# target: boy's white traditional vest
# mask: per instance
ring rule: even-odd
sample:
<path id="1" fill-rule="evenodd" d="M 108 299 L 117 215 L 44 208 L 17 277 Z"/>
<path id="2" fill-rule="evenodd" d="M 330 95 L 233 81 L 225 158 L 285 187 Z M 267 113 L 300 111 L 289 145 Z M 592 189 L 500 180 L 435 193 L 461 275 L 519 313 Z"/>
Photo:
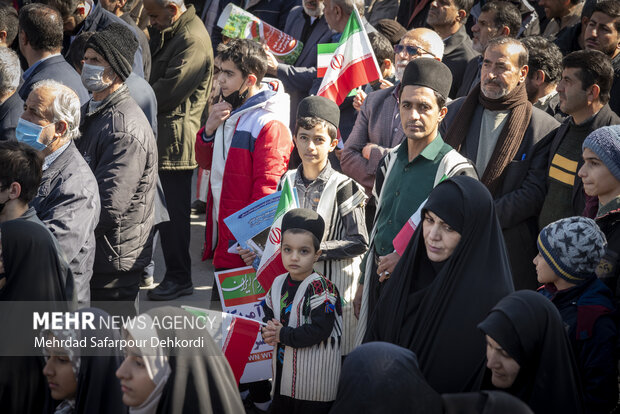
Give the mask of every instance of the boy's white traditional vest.
<path id="1" fill-rule="evenodd" d="M 326 402 L 335 400 L 340 372 L 341 361 L 340 342 L 342 319 L 335 311 L 336 320 L 330 337 L 319 344 L 304 348 L 285 347 L 284 358 L 280 388 L 280 394 L 295 399 Z M 313 273 L 301 282 L 293 300 L 288 326 L 294 328 L 312 322 L 310 315 L 303 315 L 304 297 L 310 284 L 323 278 L 319 274 Z M 266 298 L 267 304 L 273 311 L 275 319 L 280 320 L 280 301 L 282 286 L 288 274 L 282 274 L 275 279 L 270 290 L 270 294 Z M 337 297 L 324 290 L 322 294 L 312 296 L 310 306 L 311 310 L 324 305 L 327 300 L 333 305 L 335 305 Z M 277 346 L 273 347 L 272 366 L 274 377 L 273 383 L 275 388 L 275 380 L 277 353 Z"/>

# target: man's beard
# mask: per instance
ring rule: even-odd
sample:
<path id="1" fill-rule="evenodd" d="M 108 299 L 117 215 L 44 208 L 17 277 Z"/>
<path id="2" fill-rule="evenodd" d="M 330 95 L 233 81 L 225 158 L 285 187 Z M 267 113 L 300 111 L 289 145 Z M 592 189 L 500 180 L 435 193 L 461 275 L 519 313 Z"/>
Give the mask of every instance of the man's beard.
<path id="1" fill-rule="evenodd" d="M 313 10 L 308 9 L 305 4 L 301 4 L 306 14 L 309 16 L 317 18 L 322 16 L 324 12 L 324 3 L 321 1 L 317 1 L 318 7 Z"/>
<path id="2" fill-rule="evenodd" d="M 502 87 L 496 84 L 495 85 L 500 87 L 500 91 L 488 90 L 486 87 L 486 83 L 481 83 L 481 91 L 487 98 L 492 99 L 500 99 L 504 97 L 510 93 L 510 89 L 509 91 L 508 88 Z"/>

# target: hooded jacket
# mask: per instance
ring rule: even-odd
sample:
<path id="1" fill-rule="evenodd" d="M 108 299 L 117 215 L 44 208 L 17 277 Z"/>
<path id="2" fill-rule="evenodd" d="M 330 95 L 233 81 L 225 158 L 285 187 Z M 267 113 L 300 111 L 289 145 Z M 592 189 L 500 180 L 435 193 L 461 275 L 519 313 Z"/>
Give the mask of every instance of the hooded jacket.
<path id="1" fill-rule="evenodd" d="M 203 135 L 204 127 L 198 132 L 196 142 L 196 160 L 201 168 L 211 171 L 207 197 L 206 234 L 203 261 L 212 257 L 215 268 L 233 268 L 245 266 L 239 255 L 226 252 L 236 239 L 222 220 L 257 200 L 276 191 L 281 176 L 286 171 L 293 144 L 288 124 L 289 106 L 290 100 L 287 94 L 263 88 L 259 93 L 251 97 L 242 105 L 233 111 L 228 119 L 220 125 L 214 135 L 207 137 Z"/>

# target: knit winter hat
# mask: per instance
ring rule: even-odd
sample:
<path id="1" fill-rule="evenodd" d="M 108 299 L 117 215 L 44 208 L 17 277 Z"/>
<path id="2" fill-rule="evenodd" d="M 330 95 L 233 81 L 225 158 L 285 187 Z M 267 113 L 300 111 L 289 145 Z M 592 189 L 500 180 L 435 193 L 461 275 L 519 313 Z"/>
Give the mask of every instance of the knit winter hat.
<path id="1" fill-rule="evenodd" d="M 620 125 L 602 127 L 589 134 L 582 145 L 582 150 L 588 148 L 594 152 L 610 171 L 615 178 L 620 181 Z"/>
<path id="2" fill-rule="evenodd" d="M 134 34 L 128 27 L 118 23 L 112 23 L 107 28 L 92 35 L 86 43 L 85 50 L 90 48 L 102 56 L 110 65 L 116 74 L 124 81 L 125 81 L 132 71 L 132 67 L 134 60 L 134 55 L 138 47 L 138 43 Z"/>
<path id="3" fill-rule="evenodd" d="M 559 277 L 570 283 L 579 284 L 594 276 L 596 268 L 604 254 L 607 243 L 605 236 L 592 219 L 584 217 L 570 217 L 553 222 L 543 228 L 539 235 L 537 244 L 540 254 Z"/>

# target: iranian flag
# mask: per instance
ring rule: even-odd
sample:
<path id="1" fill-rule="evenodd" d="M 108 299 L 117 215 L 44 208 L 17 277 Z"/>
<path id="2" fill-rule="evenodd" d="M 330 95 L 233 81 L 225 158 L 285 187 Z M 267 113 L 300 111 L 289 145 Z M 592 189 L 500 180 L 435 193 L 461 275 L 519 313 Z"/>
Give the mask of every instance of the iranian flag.
<path id="1" fill-rule="evenodd" d="M 258 281 L 267 292 L 272 284 L 274 279 L 281 274 L 286 273 L 281 257 L 280 243 L 281 241 L 281 226 L 283 217 L 287 211 L 298 207 L 298 200 L 289 179 L 286 178 L 281 194 L 274 218 L 261 259 L 256 273 Z"/>
<path id="2" fill-rule="evenodd" d="M 222 347 L 222 352 L 226 358 L 238 384 L 249 361 L 250 354 L 255 345 L 262 324 L 257 321 L 243 317 L 234 315 L 228 313 L 186 306 L 181 307 L 191 313 L 205 318 L 205 325 L 214 341 Z"/>
<path id="3" fill-rule="evenodd" d="M 331 60 L 326 68 L 322 82 L 317 95 L 327 97 L 340 105 L 351 90 L 381 78 L 380 71 L 366 32 L 363 27 L 358 11 L 354 8 L 339 42 L 332 54 Z M 319 52 L 318 73 L 322 72 L 321 67 L 321 49 L 319 44 Z M 327 49 L 323 49 L 323 54 L 327 53 Z"/>

